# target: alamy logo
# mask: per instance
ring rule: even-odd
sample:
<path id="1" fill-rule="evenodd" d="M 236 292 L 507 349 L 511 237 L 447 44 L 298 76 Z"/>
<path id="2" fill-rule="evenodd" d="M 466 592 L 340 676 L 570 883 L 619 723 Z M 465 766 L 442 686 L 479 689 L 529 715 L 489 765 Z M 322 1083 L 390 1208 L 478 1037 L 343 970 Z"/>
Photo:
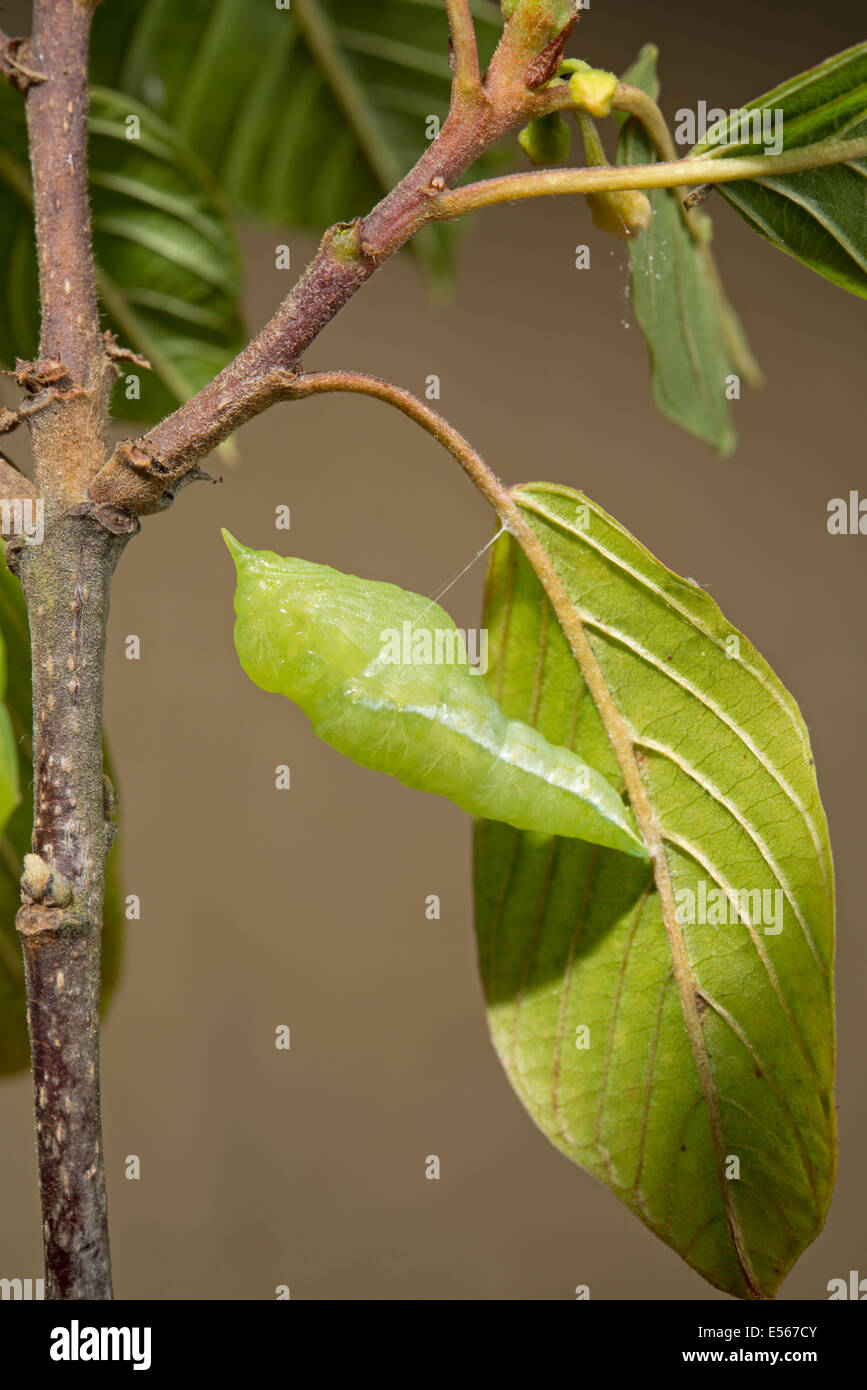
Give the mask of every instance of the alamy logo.
<path id="1" fill-rule="evenodd" d="M 472 674 L 484 675 L 488 669 L 488 632 L 484 629 L 429 629 L 416 627 L 410 621 L 404 621 L 401 629 L 385 629 L 380 634 L 381 648 L 380 661 L 387 665 L 470 665 Z"/>
<path id="2" fill-rule="evenodd" d="M 765 935 L 778 935 L 783 925 L 783 890 L 758 889 L 728 890 L 709 886 L 706 880 L 701 879 L 696 890 L 686 888 L 675 891 L 676 919 L 682 925 L 710 925 L 714 926 L 743 924 L 763 927 Z"/>
<path id="3" fill-rule="evenodd" d="M 4 538 L 21 537 L 28 544 L 41 543 L 44 537 L 44 503 L 42 499 L 20 498 L 9 498 L 0 500 L 0 533 Z"/>
<path id="4" fill-rule="evenodd" d="M 44 1300 L 44 1279 L 0 1278 L 0 1301 L 25 1301 Z"/>
<path id="5" fill-rule="evenodd" d="M 826 1285 L 830 1301 L 839 1300 L 850 1300 L 863 1301 L 867 1300 L 867 1278 L 862 1279 L 857 1270 L 850 1270 L 848 1282 L 844 1277 L 832 1278 Z"/>
<path id="6" fill-rule="evenodd" d="M 719 108 L 708 109 L 707 103 L 700 100 L 696 112 L 682 107 L 676 113 L 675 142 L 691 147 L 704 142 L 720 147 L 737 144 L 762 145 L 766 153 L 777 155 L 782 152 L 784 143 L 784 110 L 757 108 L 752 110 L 734 109 L 728 112 Z"/>
<path id="7" fill-rule="evenodd" d="M 53 1361 L 120 1361 L 133 1362 L 133 1370 L 148 1370 L 151 1365 L 151 1327 L 108 1327 L 80 1326 L 79 1320 L 73 1319 L 69 1327 L 58 1326 L 52 1329 L 49 1353 Z"/>

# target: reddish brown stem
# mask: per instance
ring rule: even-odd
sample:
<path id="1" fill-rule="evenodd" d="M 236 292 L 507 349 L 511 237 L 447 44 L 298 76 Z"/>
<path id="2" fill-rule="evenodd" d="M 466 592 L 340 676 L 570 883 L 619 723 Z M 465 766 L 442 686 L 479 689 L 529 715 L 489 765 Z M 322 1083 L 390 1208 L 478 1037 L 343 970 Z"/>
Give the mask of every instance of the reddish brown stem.
<path id="1" fill-rule="evenodd" d="M 436 201 L 443 189 L 454 187 L 465 171 L 494 142 L 525 119 L 537 101 L 523 83 L 494 62 L 482 89 L 457 101 L 438 138 L 409 173 L 362 221 L 332 228 L 324 238 L 318 254 L 269 323 L 211 383 L 142 438 L 121 445 L 91 484 L 90 497 L 140 515 L 162 509 L 194 473 L 196 463 L 242 424 L 287 395 L 287 379 L 299 370 L 302 355 L 324 327 L 383 263 L 436 216 Z"/>
<path id="2" fill-rule="evenodd" d="M 35 174 L 33 191 L 42 311 L 40 356 L 63 362 L 72 385 L 86 386 L 94 360 L 103 357 L 91 246 L 87 180 L 87 127 L 88 107 L 87 55 L 93 4 L 75 0 L 35 0 L 31 52 L 41 71 L 51 75 L 50 80 L 36 86 L 28 93 L 27 114 L 32 163 Z"/>

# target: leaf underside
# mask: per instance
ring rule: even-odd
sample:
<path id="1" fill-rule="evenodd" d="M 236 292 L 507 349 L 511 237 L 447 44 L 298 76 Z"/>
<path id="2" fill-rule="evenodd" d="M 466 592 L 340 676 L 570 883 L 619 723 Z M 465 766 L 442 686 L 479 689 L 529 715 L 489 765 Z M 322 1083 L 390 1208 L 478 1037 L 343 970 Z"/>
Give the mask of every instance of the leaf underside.
<path id="1" fill-rule="evenodd" d="M 560 839 L 541 842 L 493 821 L 478 822 L 475 840 L 476 914 L 479 958 L 493 1040 L 510 1081 L 534 1121 L 557 1147 L 603 1182 L 710 1283 L 738 1297 L 771 1296 L 823 1223 L 835 1177 L 832 860 L 805 727 L 794 702 L 762 658 L 700 589 L 668 571 L 602 510 L 571 489 L 538 483 L 514 494 L 577 608 L 611 695 L 630 732 L 648 796 L 661 828 L 674 892 L 700 1021 L 700 1038 L 689 1041 L 653 871 L 618 853 Z M 491 555 L 483 622 L 490 632 L 490 687 L 508 715 L 534 723 L 549 740 L 570 745 L 617 786 L 623 783 L 602 723 L 536 576 L 507 536 Z M 755 889 L 769 894 L 763 901 L 738 895 Z M 716 925 L 723 900 L 727 924 Z"/>
<path id="2" fill-rule="evenodd" d="M 12 731 L 17 759 L 17 776 L 21 797 L 10 819 L 0 830 L 0 1076 L 28 1069 L 30 1062 L 22 956 L 14 920 L 21 900 L 19 884 L 24 854 L 30 851 L 33 810 L 32 793 L 30 644 L 26 611 L 18 580 L 8 571 L 0 542 L 0 642 L 4 643 L 8 657 L 8 683 L 6 705 Z M 102 1009 L 107 1005 L 118 978 L 121 956 L 123 911 L 117 873 L 118 848 L 116 843 L 107 864 L 102 951 Z M 111 775 L 110 764 L 106 755 L 106 770 Z"/>
<path id="3" fill-rule="evenodd" d="M 727 378 L 736 371 L 730 348 L 731 337 L 743 342 L 743 332 L 733 312 L 718 290 L 704 250 L 694 242 L 680 209 L 676 193 L 666 188 L 648 191 L 654 217 L 649 228 L 629 243 L 632 300 L 636 317 L 649 347 L 653 396 L 661 413 L 685 430 L 711 445 L 721 457 L 731 453 L 737 441 L 727 393 Z M 618 165 L 655 163 L 656 156 L 649 138 L 636 120 L 630 120 L 623 126 L 617 148 Z M 649 44 L 623 78 L 656 99 L 659 87 L 656 71 L 656 50 Z M 706 219 L 706 214 L 689 214 Z"/>
<path id="4" fill-rule="evenodd" d="M 859 297 L 867 297 L 867 158 L 791 175 L 717 185 L 717 192 L 756 230 L 777 247 L 833 283 Z M 867 135 L 867 43 L 860 43 L 793 78 L 741 108 L 744 112 L 782 112 L 782 150 L 787 150 L 833 138 L 853 139 Z M 741 118 L 729 116 L 717 124 L 690 154 L 715 154 L 720 158 L 761 153 L 764 146 L 749 139 L 738 139 Z M 769 118 L 768 135 L 777 133 Z M 739 127 L 732 137 L 736 119 Z"/>

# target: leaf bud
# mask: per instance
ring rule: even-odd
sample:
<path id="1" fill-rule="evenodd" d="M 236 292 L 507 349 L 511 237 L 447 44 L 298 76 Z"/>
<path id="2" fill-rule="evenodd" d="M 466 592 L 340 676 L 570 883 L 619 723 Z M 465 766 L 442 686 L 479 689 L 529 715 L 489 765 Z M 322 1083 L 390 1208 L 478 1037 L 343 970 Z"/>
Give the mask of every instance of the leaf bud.
<path id="1" fill-rule="evenodd" d="M 548 167 L 564 163 L 569 157 L 571 140 L 569 128 L 557 112 L 531 120 L 518 135 L 519 143 L 527 156 L 534 165 L 541 167 Z"/>
<path id="2" fill-rule="evenodd" d="M 575 106 L 595 117 L 604 117 L 609 115 L 614 94 L 618 85 L 618 78 L 612 73 L 599 69 L 590 69 L 585 71 L 575 71 L 569 81 L 570 96 Z"/>

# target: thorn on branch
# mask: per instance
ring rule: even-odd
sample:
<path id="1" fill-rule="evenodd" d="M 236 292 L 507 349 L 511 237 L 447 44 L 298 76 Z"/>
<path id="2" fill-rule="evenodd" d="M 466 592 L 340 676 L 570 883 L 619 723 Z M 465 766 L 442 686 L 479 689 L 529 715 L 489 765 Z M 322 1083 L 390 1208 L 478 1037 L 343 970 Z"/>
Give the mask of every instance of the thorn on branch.
<path id="1" fill-rule="evenodd" d="M 117 342 L 114 334 L 109 330 L 103 334 L 106 355 L 113 362 L 123 362 L 138 366 L 144 370 L 152 371 L 152 367 L 147 358 L 130 349 L 120 346 Z"/>
<path id="2" fill-rule="evenodd" d="M 47 80 L 46 75 L 35 70 L 29 66 L 30 50 L 27 38 L 11 38 L 0 33 L 0 72 L 14 88 L 24 93 L 32 86 L 40 84 Z"/>
<path id="3" fill-rule="evenodd" d="M 184 485 L 191 482 L 200 481 L 204 481 L 216 485 L 222 482 L 222 477 L 215 477 L 198 467 L 199 466 L 195 466 L 184 475 Z"/>

